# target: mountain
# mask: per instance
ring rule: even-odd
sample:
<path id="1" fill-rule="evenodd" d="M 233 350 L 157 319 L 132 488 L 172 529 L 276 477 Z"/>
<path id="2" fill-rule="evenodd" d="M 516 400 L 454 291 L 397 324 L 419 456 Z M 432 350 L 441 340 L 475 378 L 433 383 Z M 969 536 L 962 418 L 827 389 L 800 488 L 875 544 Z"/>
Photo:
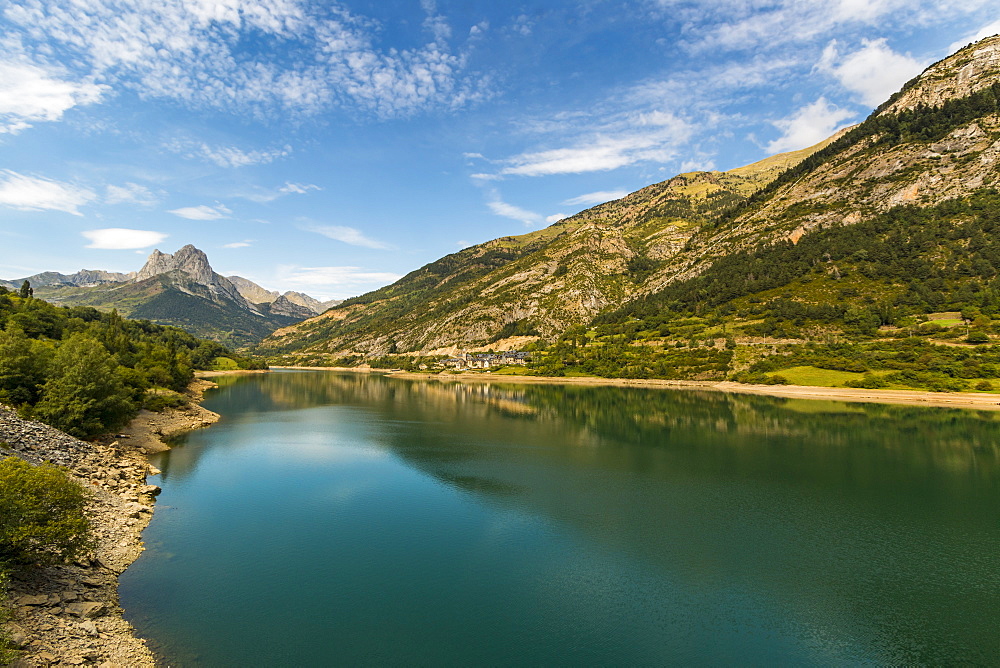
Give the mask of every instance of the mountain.
<path id="1" fill-rule="evenodd" d="M 45 272 L 14 281 L 6 281 L 0 280 L 0 285 L 9 289 L 19 289 L 24 280 L 28 280 L 33 287 L 52 287 L 61 286 L 90 287 L 112 283 L 123 282 L 134 278 L 134 272 L 128 274 L 98 270 L 82 270 L 74 274 L 68 275 L 55 272 Z"/>
<path id="2" fill-rule="evenodd" d="M 648 325 L 648 338 L 673 341 L 711 334 L 750 336 L 772 320 L 781 322 L 781 312 L 757 306 L 755 300 L 790 299 L 798 309 L 826 304 L 840 315 L 828 322 L 804 316 L 787 331 L 800 334 L 809 327 L 839 331 L 854 326 L 845 322 L 847 306 L 870 311 L 890 297 L 890 308 L 913 313 L 953 301 L 912 296 L 947 289 L 977 295 L 994 276 L 990 257 L 975 267 L 958 253 L 945 228 L 970 223 L 998 183 L 997 159 L 1000 155 L 1000 35 L 969 46 L 927 69 L 863 121 L 816 146 L 729 171 L 686 173 L 585 211 L 536 232 L 493 240 L 441 258 L 408 274 L 394 284 L 344 302 L 314 318 L 279 330 L 259 344 L 259 352 L 310 361 L 354 354 L 381 355 L 392 352 L 442 352 L 454 347 L 490 346 L 497 349 L 521 345 L 539 336 L 551 340 L 581 325 L 591 338 L 615 326 L 627 342 Z M 905 238 L 905 230 L 886 232 L 902 215 L 910 233 L 937 231 L 917 249 Z M 889 275 L 885 269 L 906 264 L 940 274 L 933 281 L 902 271 Z M 940 263 L 946 257 L 968 270 L 953 280 Z M 886 253 L 896 255 L 876 263 L 865 246 L 886 246 Z M 813 276 L 829 277 L 833 284 L 820 291 L 809 283 Z"/>
<path id="3" fill-rule="evenodd" d="M 275 313 L 289 315 L 299 315 L 303 318 L 311 317 L 339 304 L 342 300 L 335 300 L 323 302 L 303 293 L 294 291 L 288 291 L 282 294 L 277 291 L 269 291 L 250 280 L 239 276 L 227 276 L 244 298 L 257 305 L 259 309 L 271 311 Z"/>
<path id="4" fill-rule="evenodd" d="M 269 297 L 259 303 L 246 299 L 234 281 L 213 271 L 205 252 L 187 244 L 172 255 L 154 249 L 140 271 L 126 274 L 89 270 L 67 275 L 50 272 L 2 283 L 11 289 L 18 289 L 25 279 L 29 281 L 36 297 L 65 306 L 87 305 L 104 310 L 116 309 L 124 316 L 180 327 L 198 336 L 237 346 L 244 346 L 258 341 L 276 329 L 315 315 L 315 311 L 297 304 L 284 296 L 271 297 L 271 293 L 248 281 L 235 277 L 242 284 L 248 284 Z"/>

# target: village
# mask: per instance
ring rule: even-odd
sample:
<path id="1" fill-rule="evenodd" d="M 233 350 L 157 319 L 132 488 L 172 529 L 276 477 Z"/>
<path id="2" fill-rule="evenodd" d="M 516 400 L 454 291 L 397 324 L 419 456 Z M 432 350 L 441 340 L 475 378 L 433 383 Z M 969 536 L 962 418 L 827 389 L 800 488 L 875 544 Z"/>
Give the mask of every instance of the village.
<path id="1" fill-rule="evenodd" d="M 515 365 L 526 366 L 531 354 L 523 351 L 506 351 L 494 353 L 461 353 L 454 357 L 444 359 L 434 365 L 437 367 L 448 368 L 459 370 L 474 369 L 487 370 L 509 365 Z"/>

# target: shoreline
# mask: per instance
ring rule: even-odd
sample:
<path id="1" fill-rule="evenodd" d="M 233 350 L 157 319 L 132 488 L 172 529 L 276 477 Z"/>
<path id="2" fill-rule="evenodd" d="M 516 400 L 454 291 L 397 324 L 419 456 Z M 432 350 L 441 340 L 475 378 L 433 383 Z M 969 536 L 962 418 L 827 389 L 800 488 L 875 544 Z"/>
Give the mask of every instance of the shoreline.
<path id="1" fill-rule="evenodd" d="M 158 486 L 147 484 L 146 477 L 161 473 L 148 463 L 147 455 L 169 449 L 165 441 L 189 431 L 214 424 L 221 416 L 200 406 L 204 392 L 217 384 L 197 376 L 184 392 L 190 405 L 157 413 L 143 410 L 120 432 L 85 443 L 43 423 L 26 420 L 0 405 L 0 444 L 0 457 L 13 456 L 37 464 L 47 460 L 68 470 L 72 478 L 93 493 L 85 512 L 90 520 L 95 547 L 91 555 L 69 563 L 31 570 L 12 577 L 8 594 L 12 615 L 7 627 L 24 654 L 11 665 L 20 668 L 54 665 L 92 665 L 104 667 L 155 668 L 158 664 L 153 653 L 124 616 L 118 594 L 118 577 L 144 552 L 142 533 L 152 519 Z"/>
<path id="2" fill-rule="evenodd" d="M 524 384 L 547 384 L 622 387 L 681 390 L 697 390 L 760 395 L 784 398 L 842 401 L 852 403 L 876 403 L 932 407 L 945 407 L 977 410 L 1000 411 L 1000 394 L 986 393 L 935 392 L 923 390 L 870 389 L 788 385 L 756 385 L 725 381 L 697 381 L 650 379 L 632 379 L 589 377 L 559 377 L 508 375 L 496 375 L 485 373 L 471 373 L 429 374 L 413 372 L 393 372 L 387 369 L 357 369 L 338 367 L 275 366 L 271 369 L 328 370 L 361 373 L 383 373 L 394 378 L 446 382 L 488 382 Z"/>

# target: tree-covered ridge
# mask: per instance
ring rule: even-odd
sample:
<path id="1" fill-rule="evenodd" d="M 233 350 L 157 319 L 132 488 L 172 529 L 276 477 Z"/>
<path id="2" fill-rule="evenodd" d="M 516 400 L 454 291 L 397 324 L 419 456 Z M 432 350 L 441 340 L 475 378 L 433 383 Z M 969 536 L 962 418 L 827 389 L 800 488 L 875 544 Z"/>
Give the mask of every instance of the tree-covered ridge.
<path id="1" fill-rule="evenodd" d="M 244 369 L 262 366 L 258 361 L 235 355 L 221 344 L 197 338 L 182 330 L 141 320 L 125 320 L 115 311 L 105 313 L 90 307 L 58 307 L 33 297 L 24 288 L 17 294 L 0 287 L 0 402 L 17 407 L 22 414 L 46 422 L 75 436 L 86 437 L 115 430 L 126 423 L 144 404 L 158 402 L 152 389 L 163 388 L 177 392 L 183 390 L 191 380 L 195 369 L 208 369 L 220 359 L 228 359 Z"/>
<path id="2" fill-rule="evenodd" d="M 861 329 L 871 332 L 873 327 L 892 324 L 902 316 L 935 311 L 976 308 L 987 314 L 1000 316 L 1000 191 L 988 189 L 932 207 L 900 206 L 867 221 L 814 231 L 795 242 L 784 240 L 724 256 L 700 275 L 674 284 L 595 319 L 594 325 L 631 322 L 641 329 L 656 329 L 671 321 L 690 316 L 724 316 L 734 313 L 794 323 L 854 323 L 847 315 L 860 309 L 872 313 Z M 758 295 L 758 304 L 737 299 Z M 780 295 L 761 294 L 786 287 Z"/>

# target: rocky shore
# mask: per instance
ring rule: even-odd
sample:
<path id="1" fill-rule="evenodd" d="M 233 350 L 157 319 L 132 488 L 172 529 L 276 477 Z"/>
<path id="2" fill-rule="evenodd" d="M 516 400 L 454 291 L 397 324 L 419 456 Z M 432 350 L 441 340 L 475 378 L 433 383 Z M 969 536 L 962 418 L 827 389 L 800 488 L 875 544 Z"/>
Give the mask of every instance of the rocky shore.
<path id="1" fill-rule="evenodd" d="M 86 443 L 41 423 L 22 419 L 0 405 L 0 457 L 14 456 L 36 464 L 47 460 L 64 467 L 93 494 L 87 509 L 96 546 L 91 556 L 73 563 L 31 570 L 13 575 L 9 597 L 14 612 L 8 629 L 25 654 L 12 665 L 18 668 L 59 665 L 133 668 L 157 665 L 151 652 L 123 616 L 118 597 L 118 576 L 143 553 L 141 534 L 150 521 L 158 486 L 147 484 L 146 476 L 160 473 L 148 465 L 144 454 L 165 449 L 164 439 L 215 422 L 219 416 L 196 405 L 203 391 L 215 384 L 197 379 L 188 390 L 192 405 L 159 413 L 144 411 L 121 433 Z"/>

